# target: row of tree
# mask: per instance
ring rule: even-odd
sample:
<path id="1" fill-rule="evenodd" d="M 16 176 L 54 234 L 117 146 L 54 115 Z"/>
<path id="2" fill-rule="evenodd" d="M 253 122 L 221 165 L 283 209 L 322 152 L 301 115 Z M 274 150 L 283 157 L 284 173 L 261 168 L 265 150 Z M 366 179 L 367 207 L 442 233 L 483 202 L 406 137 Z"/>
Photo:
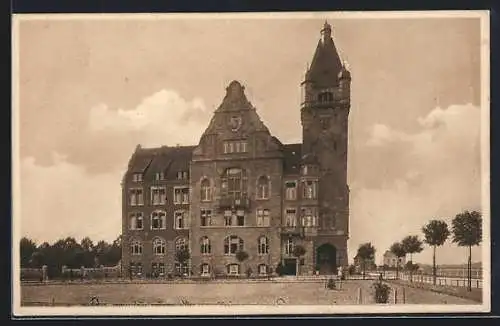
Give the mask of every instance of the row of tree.
<path id="1" fill-rule="evenodd" d="M 433 248 L 433 284 L 436 285 L 436 276 L 437 272 L 436 263 L 436 248 L 442 246 L 452 234 L 452 242 L 462 247 L 468 247 L 468 261 L 467 266 L 468 290 L 471 291 L 472 277 L 472 247 L 480 244 L 482 240 L 482 216 L 480 212 L 476 211 L 465 211 L 456 215 L 452 221 L 451 231 L 446 221 L 435 219 L 430 221 L 422 227 L 424 238 L 422 242 L 417 235 L 410 235 L 406 237 L 399 242 L 396 242 L 391 245 L 390 250 L 397 258 L 397 264 L 399 264 L 399 258 L 404 257 L 408 254 L 410 255 L 409 266 L 414 266 L 418 268 L 418 266 L 413 264 L 413 254 L 422 252 L 424 243 Z M 412 273 L 415 268 L 410 268 L 410 281 L 412 281 Z"/>
<path id="2" fill-rule="evenodd" d="M 121 260 L 121 235 L 111 243 L 102 240 L 95 243 L 88 237 L 83 238 L 81 242 L 77 242 L 74 237 L 69 237 L 55 241 L 52 245 L 47 242 L 38 245 L 31 239 L 24 237 L 20 240 L 20 260 L 21 268 L 39 268 L 46 264 L 49 274 L 53 277 L 61 274 L 62 266 L 66 266 L 69 268 L 92 267 L 107 266 L 114 266 Z"/>

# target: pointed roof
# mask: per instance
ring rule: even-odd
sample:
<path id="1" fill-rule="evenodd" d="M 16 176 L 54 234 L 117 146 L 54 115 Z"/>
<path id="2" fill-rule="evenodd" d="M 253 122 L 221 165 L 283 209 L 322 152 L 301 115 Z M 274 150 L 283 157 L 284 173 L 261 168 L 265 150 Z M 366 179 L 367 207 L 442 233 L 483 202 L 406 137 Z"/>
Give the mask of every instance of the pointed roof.
<path id="1" fill-rule="evenodd" d="M 322 37 L 319 41 L 309 69 L 306 74 L 306 81 L 314 82 L 318 86 L 325 87 L 336 86 L 338 83 L 339 76 L 343 70 L 343 65 L 332 38 L 332 32 L 331 25 L 325 22 L 323 29 L 321 31 Z"/>

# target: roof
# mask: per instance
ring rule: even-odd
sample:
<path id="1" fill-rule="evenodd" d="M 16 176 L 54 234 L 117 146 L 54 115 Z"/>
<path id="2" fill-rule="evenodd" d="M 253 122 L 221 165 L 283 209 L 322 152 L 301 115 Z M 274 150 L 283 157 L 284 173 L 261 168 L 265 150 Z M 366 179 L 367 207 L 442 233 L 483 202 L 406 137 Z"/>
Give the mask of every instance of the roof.
<path id="1" fill-rule="evenodd" d="M 306 81 L 314 82 L 318 87 L 332 87 L 338 85 L 339 77 L 343 73 L 344 68 L 331 35 L 331 27 L 329 24 L 325 23 L 324 29 L 322 30 L 323 38 L 319 40 L 313 58 L 311 65 L 306 74 Z"/>
<path id="2" fill-rule="evenodd" d="M 179 146 L 175 147 L 161 146 L 163 147 L 151 148 L 145 148 L 137 147 L 129 162 L 128 172 L 137 173 L 144 173 L 146 177 L 162 171 L 167 179 L 176 179 L 177 172 L 188 170 L 192 155 L 195 146 Z"/>

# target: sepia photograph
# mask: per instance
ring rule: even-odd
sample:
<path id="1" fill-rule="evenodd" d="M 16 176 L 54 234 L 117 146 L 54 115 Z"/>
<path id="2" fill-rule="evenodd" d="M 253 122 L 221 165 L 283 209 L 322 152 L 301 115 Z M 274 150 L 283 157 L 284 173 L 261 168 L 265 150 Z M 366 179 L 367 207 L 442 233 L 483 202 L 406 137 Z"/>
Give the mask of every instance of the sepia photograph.
<path id="1" fill-rule="evenodd" d="M 413 12 L 344 12 L 149 14 L 13 14 L 13 46 L 12 165 L 13 171 L 12 306 L 14 316 L 193 315 L 444 313 L 489 312 L 491 307 L 489 92 L 489 11 L 417 11 Z"/>

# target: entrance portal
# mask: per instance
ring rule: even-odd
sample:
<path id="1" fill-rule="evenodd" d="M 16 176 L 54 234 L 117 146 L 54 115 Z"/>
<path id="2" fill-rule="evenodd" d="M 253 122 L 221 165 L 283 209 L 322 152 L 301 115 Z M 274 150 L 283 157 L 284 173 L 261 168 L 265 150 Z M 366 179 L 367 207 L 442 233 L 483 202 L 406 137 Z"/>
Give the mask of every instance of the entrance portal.
<path id="1" fill-rule="evenodd" d="M 319 274 L 335 274 L 337 265 L 336 258 L 336 249 L 333 245 L 326 243 L 317 248 L 316 253 L 316 260 L 317 268 L 319 268 Z"/>
<path id="2" fill-rule="evenodd" d="M 290 259 L 284 259 L 284 275 L 296 275 L 296 259 L 292 258 Z"/>

